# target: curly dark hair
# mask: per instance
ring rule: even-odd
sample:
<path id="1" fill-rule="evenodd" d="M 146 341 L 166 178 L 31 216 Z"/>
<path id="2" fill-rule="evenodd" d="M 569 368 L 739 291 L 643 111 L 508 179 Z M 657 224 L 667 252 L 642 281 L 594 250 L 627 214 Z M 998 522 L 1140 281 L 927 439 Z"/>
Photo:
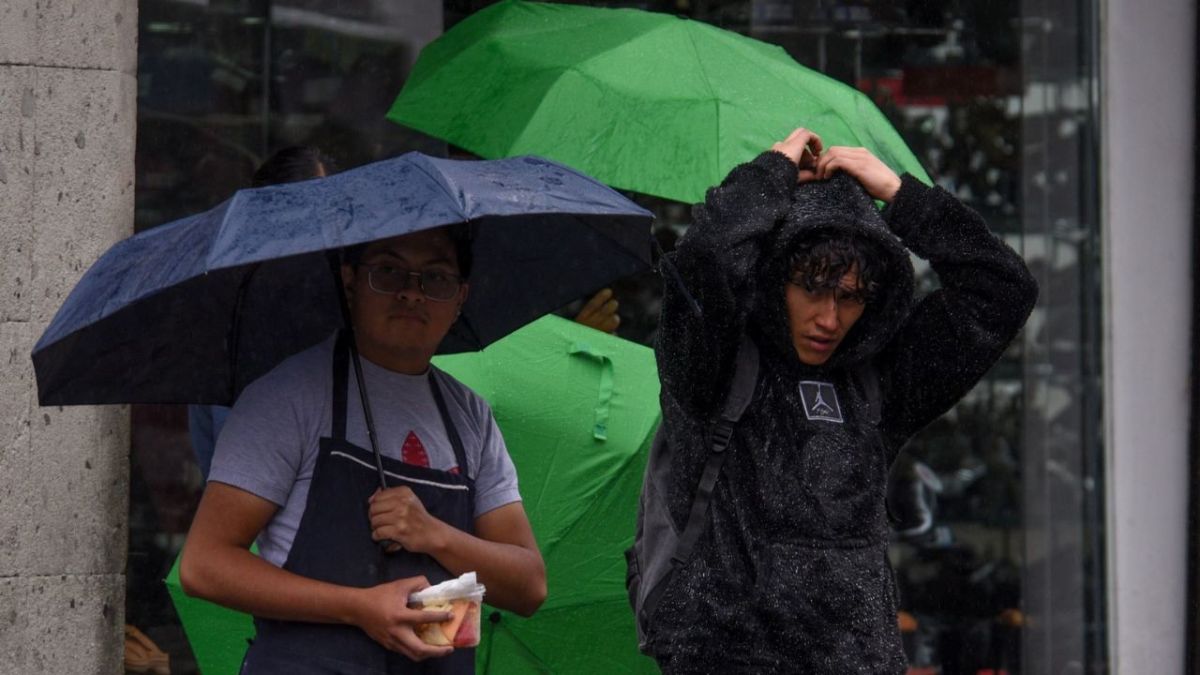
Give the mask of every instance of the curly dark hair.
<path id="1" fill-rule="evenodd" d="M 788 280 L 810 291 L 836 289 L 845 274 L 856 267 L 858 275 L 857 299 L 867 304 L 876 296 L 887 274 L 887 259 L 876 244 L 861 236 L 835 233 L 827 233 L 804 239 L 798 243 L 792 253 Z"/>

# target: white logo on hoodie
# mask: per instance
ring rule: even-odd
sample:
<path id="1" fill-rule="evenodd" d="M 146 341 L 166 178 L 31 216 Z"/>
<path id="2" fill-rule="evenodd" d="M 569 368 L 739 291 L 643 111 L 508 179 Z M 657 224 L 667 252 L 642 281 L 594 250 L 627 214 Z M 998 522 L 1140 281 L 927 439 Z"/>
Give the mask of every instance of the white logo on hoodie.
<path id="1" fill-rule="evenodd" d="M 798 384 L 807 419 L 811 420 L 844 423 L 835 387 L 831 383 L 816 381 L 802 381 Z"/>

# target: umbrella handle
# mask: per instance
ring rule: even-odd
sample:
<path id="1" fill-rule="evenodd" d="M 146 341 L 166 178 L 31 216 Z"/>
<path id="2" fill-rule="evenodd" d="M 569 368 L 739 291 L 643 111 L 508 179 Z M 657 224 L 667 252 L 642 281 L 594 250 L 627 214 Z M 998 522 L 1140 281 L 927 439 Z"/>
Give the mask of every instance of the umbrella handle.
<path id="1" fill-rule="evenodd" d="M 355 373 L 355 377 L 369 440 L 374 456 L 381 490 L 388 487 L 378 444 L 359 354 L 357 348 L 352 318 L 341 279 L 340 272 L 341 263 L 337 251 L 329 250 L 326 255 L 344 323 L 345 341 Z"/>
<path id="2" fill-rule="evenodd" d="M 369 440 L 375 461 L 380 488 L 385 490 L 388 486 L 380 452 L 359 355 L 357 348 L 350 311 L 341 281 L 340 270 L 341 265 L 337 252 L 330 249 L 327 253 L 327 260 L 330 266 L 331 274 L 342 315 L 346 337 L 345 341 L 353 366 Z M 397 543 L 386 539 L 378 542 L 379 547 L 386 552 Z"/>
<path id="3" fill-rule="evenodd" d="M 347 344 L 353 364 L 365 421 L 379 479 L 380 489 L 387 489 L 388 486 L 377 439 L 361 365 L 361 360 L 355 345 L 353 329 L 348 327 Z M 398 543 L 388 539 L 382 539 L 376 543 L 386 553 L 390 553 L 392 548 Z M 342 296 L 342 303 L 345 304 L 345 300 Z"/>

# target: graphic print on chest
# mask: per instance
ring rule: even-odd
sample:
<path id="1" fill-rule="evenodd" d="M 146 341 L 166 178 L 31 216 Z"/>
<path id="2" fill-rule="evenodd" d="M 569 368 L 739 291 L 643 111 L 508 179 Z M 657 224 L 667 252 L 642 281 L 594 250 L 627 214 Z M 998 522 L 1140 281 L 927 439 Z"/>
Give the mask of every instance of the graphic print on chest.
<path id="1" fill-rule="evenodd" d="M 417 466 L 430 467 L 429 457 L 423 444 L 415 432 L 411 431 L 408 434 L 402 447 L 401 458 L 404 463 Z"/>
<path id="2" fill-rule="evenodd" d="M 832 383 L 817 381 L 801 381 L 798 385 L 806 416 L 809 421 L 823 421 L 843 424 L 843 418 L 835 387 Z"/>
<path id="3" fill-rule="evenodd" d="M 430 459 L 423 443 L 414 431 L 410 431 L 407 436 L 401 450 L 401 461 L 410 465 L 425 467 L 431 467 Z M 457 465 L 448 469 L 447 472 L 453 474 L 458 474 L 460 470 Z"/>

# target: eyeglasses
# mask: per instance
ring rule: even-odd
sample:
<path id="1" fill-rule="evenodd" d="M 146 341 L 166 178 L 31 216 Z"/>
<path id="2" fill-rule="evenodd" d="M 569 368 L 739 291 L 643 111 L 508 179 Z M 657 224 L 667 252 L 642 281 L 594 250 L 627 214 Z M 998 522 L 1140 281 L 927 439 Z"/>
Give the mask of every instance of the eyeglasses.
<path id="1" fill-rule="evenodd" d="M 397 294 L 408 288 L 410 277 L 416 277 L 419 290 L 430 300 L 442 302 L 451 300 L 456 296 L 462 285 L 462 279 L 458 275 L 435 269 L 428 269 L 419 271 L 410 271 L 388 265 L 361 265 L 368 270 L 368 284 L 373 291 L 383 294 Z"/>

